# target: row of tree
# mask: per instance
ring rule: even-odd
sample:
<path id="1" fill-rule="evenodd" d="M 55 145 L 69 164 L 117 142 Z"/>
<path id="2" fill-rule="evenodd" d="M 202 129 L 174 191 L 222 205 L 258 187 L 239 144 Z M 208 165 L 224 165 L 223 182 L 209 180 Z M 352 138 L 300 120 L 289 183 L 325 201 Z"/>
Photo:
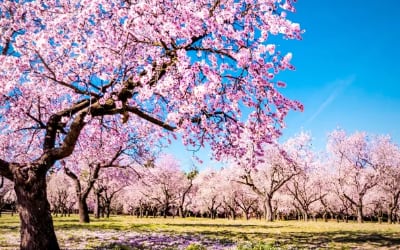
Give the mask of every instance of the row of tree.
<path id="1" fill-rule="evenodd" d="M 263 218 L 269 221 L 279 218 L 301 218 L 305 220 L 318 217 L 325 219 L 331 218 L 347 220 L 355 217 L 360 223 L 367 217 L 381 221 L 385 219 L 389 223 L 399 220 L 400 172 L 400 148 L 386 136 L 372 136 L 359 132 L 349 135 L 340 129 L 330 133 L 326 152 L 317 152 L 312 151 L 310 135 L 304 133 L 290 139 L 281 145 L 271 145 L 264 147 L 262 156 L 255 155 L 250 141 L 246 142 L 249 150 L 236 160 L 227 162 L 225 167 L 218 169 L 207 168 L 199 172 L 194 170 L 185 173 L 178 161 L 169 155 L 163 155 L 152 164 L 142 167 L 113 166 L 109 164 L 88 165 L 82 172 L 75 174 L 65 161 L 62 168 L 48 176 L 48 197 L 53 213 L 65 215 L 79 210 L 81 222 L 89 222 L 89 210 L 94 212 L 96 218 L 101 215 L 109 216 L 111 211 L 140 216 L 172 215 L 184 217 L 188 215 L 216 217 L 220 216 L 234 218 L 240 216 L 248 219 L 252 217 Z M 9 192 L 2 191 L 2 204 L 13 201 Z M 2 190 L 11 189 L 8 181 Z"/>

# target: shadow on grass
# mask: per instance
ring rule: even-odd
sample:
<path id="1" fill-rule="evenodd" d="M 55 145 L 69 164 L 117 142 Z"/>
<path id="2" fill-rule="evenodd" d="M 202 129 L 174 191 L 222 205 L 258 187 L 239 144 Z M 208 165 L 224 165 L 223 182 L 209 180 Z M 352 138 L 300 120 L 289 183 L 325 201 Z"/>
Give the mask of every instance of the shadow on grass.
<path id="1" fill-rule="evenodd" d="M 227 228 L 237 228 L 239 227 L 245 229 L 243 230 L 260 229 L 266 229 L 281 228 L 285 227 L 286 228 L 291 227 L 287 225 L 283 226 L 279 225 L 270 225 L 272 224 L 264 225 L 255 225 L 237 224 L 239 225 L 231 224 L 206 224 L 186 223 L 166 223 L 165 225 L 171 226 L 182 227 L 207 227 L 218 228 L 222 227 Z"/>
<path id="2" fill-rule="evenodd" d="M 123 230 L 142 231 L 152 231 L 158 225 L 152 224 L 131 224 L 128 226 L 121 226 L 120 224 L 116 223 L 97 223 L 95 222 L 87 224 L 81 224 L 75 221 L 71 222 L 73 223 L 59 223 L 55 226 L 56 230 L 71 230 L 84 229 L 91 230 L 95 231 L 95 230 L 99 231 L 104 230 L 116 230 L 118 231 Z"/>
<path id="3" fill-rule="evenodd" d="M 400 249 L 400 234 L 388 232 L 374 232 L 352 231 L 341 230 L 324 232 L 277 232 L 274 230 L 270 232 L 260 232 L 260 229 L 278 229 L 288 226 L 272 225 L 245 225 L 205 224 L 188 223 L 180 224 L 169 223 L 165 224 L 154 224 L 150 223 L 140 224 L 128 224 L 122 225 L 115 222 L 105 223 L 101 221 L 88 224 L 80 224 L 73 220 L 69 223 L 65 220 L 55 227 L 58 230 L 70 230 L 85 229 L 93 231 L 114 230 L 121 231 L 148 232 L 158 232 L 178 236 L 188 234 L 198 237 L 203 237 L 216 240 L 234 242 L 248 241 L 253 242 L 263 241 L 272 243 L 277 247 L 287 248 L 314 249 L 326 248 L 330 249 L 355 248 L 360 249 L 371 248 Z M 231 230 L 235 228 L 239 230 Z"/>
<path id="4" fill-rule="evenodd" d="M 6 225 L 2 224 L 0 227 L 1 230 L 7 230 L 14 231 L 19 230 L 20 227 L 18 223 L 18 225 Z"/>

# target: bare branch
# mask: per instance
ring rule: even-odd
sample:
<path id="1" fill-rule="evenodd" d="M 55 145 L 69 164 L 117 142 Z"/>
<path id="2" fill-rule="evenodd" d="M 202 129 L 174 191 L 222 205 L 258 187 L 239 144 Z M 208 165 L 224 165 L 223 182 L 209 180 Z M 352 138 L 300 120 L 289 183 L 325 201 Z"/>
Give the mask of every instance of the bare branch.
<path id="1" fill-rule="evenodd" d="M 135 107 L 127 106 L 126 105 L 126 110 L 137 115 L 142 118 L 148 121 L 165 129 L 169 131 L 173 131 L 177 128 L 175 127 L 170 125 L 160 120 L 149 115 Z"/>

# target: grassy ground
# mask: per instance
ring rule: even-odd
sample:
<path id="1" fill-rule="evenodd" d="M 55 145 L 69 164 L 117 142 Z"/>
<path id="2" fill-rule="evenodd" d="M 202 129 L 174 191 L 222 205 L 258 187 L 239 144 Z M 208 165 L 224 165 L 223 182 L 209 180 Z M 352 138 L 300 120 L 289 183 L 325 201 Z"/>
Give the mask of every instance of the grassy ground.
<path id="1" fill-rule="evenodd" d="M 234 221 L 223 219 L 209 220 L 211 219 L 189 218 L 184 219 L 176 218 L 147 218 L 140 219 L 128 216 L 114 216 L 108 219 L 92 220 L 91 224 L 79 224 L 76 216 L 69 217 L 54 217 L 54 222 L 58 239 L 62 248 L 72 249 L 81 248 L 94 248 L 99 247 L 119 249 L 123 246 L 131 246 L 126 249 L 167 249 L 186 248 L 189 243 L 196 242 L 204 245 L 209 249 L 328 249 L 400 249 L 400 224 L 391 225 L 372 223 L 357 224 L 352 222 L 347 223 L 327 222 L 309 222 L 287 221 L 268 222 L 256 220 L 238 220 Z M 0 245 L 4 248 L 18 248 L 18 237 L 19 221 L 18 216 L 3 215 L 0 219 Z M 152 239 L 152 243 L 148 243 L 148 239 Z M 182 239 L 187 239 L 183 245 Z M 180 243 L 182 247 L 177 247 Z"/>

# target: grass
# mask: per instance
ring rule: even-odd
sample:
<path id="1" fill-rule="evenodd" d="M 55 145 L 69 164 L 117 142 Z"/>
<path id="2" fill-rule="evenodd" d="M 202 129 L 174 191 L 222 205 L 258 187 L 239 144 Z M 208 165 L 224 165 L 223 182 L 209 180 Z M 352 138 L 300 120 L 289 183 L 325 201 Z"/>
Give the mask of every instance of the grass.
<path id="1" fill-rule="evenodd" d="M 220 219 L 215 220 L 198 218 L 166 218 L 139 218 L 128 216 L 113 216 L 108 219 L 103 218 L 98 220 L 92 219 L 91 224 L 79 224 L 77 216 L 67 217 L 54 217 L 54 222 L 56 233 L 62 247 L 70 248 L 81 247 L 82 238 L 86 238 L 83 247 L 95 248 L 100 245 L 105 246 L 115 241 L 123 242 L 122 238 L 133 232 L 137 234 L 128 236 L 134 238 L 139 234 L 147 235 L 156 234 L 175 236 L 188 235 L 220 242 L 221 244 L 234 242 L 237 249 L 330 249 L 400 249 L 400 225 L 396 224 L 392 225 L 372 223 L 359 224 L 352 222 L 347 223 L 327 222 L 311 222 L 285 221 L 267 222 L 253 219 L 249 221 Z M 11 247 L 19 246 L 15 241 L 18 237 L 19 220 L 17 216 L 3 215 L 0 219 L 0 246 Z"/>

